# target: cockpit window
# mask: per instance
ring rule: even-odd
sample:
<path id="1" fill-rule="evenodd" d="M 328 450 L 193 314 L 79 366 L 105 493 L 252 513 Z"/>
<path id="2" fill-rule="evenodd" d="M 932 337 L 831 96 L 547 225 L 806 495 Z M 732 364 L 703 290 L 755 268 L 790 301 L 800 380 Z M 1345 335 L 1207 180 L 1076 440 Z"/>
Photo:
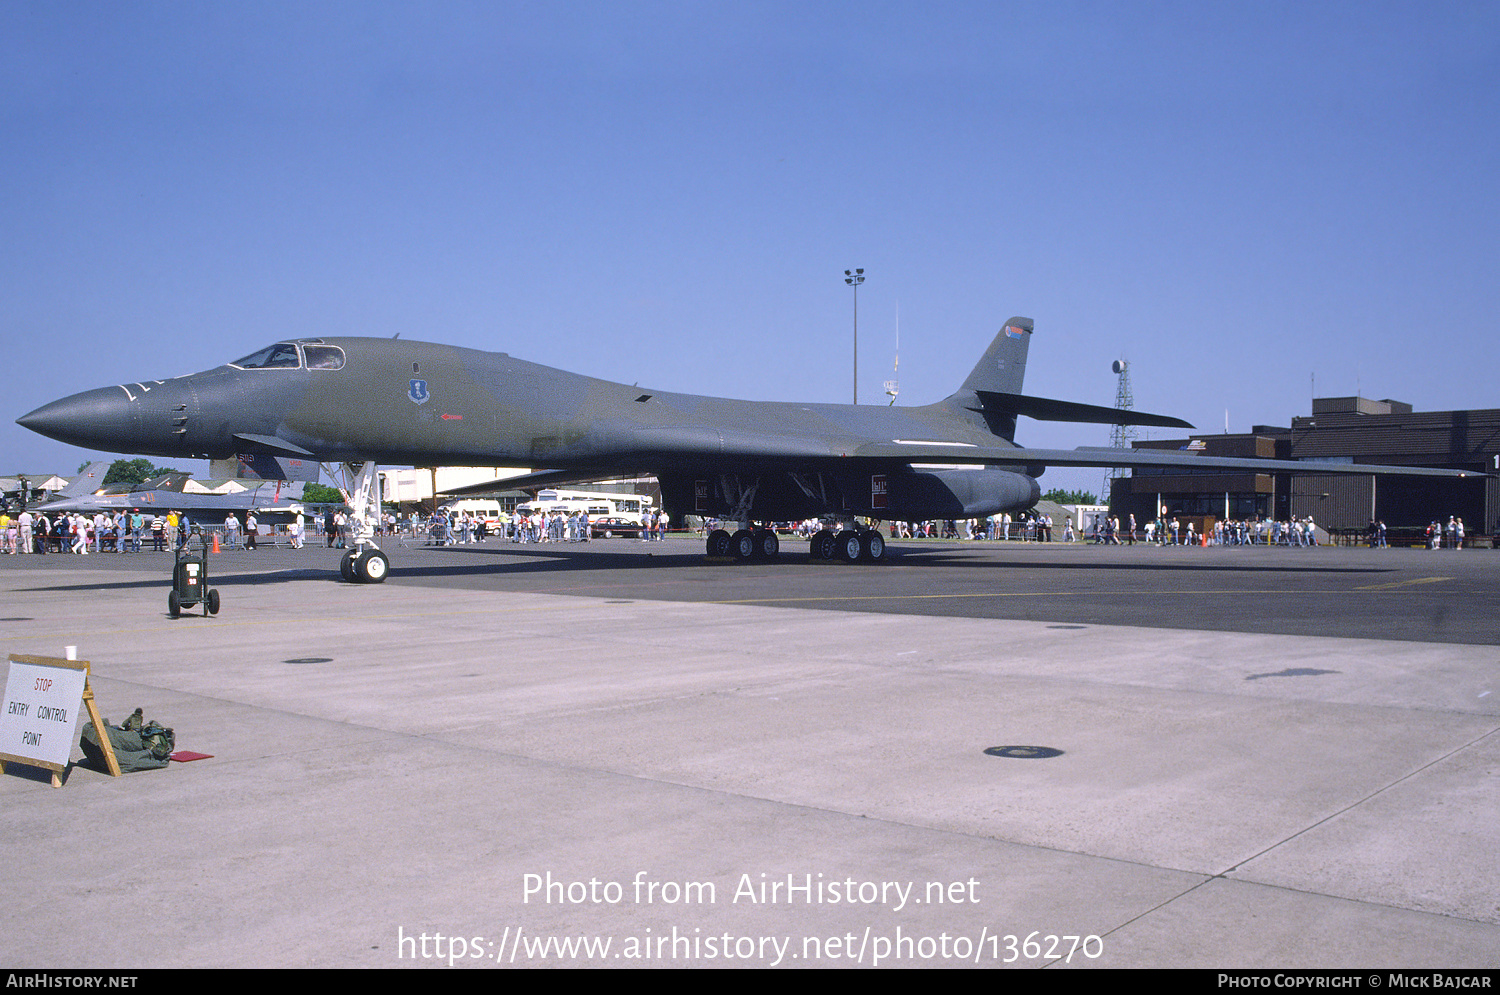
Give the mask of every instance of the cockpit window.
<path id="1" fill-rule="evenodd" d="M 302 348 L 305 354 L 306 364 L 309 369 L 330 370 L 337 370 L 342 369 L 345 363 L 345 356 L 343 350 L 336 346 L 304 344 Z"/>
<path id="2" fill-rule="evenodd" d="M 293 369 L 301 367 L 301 362 L 295 343 L 277 343 L 241 359 L 234 361 L 230 365 L 245 369 L 289 368 Z"/>

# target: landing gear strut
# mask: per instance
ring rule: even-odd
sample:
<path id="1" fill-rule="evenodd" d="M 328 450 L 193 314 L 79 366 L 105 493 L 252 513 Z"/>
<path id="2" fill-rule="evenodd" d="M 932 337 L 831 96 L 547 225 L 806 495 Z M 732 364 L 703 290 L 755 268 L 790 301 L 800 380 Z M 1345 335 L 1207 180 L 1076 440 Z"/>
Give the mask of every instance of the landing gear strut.
<path id="1" fill-rule="evenodd" d="M 382 583 L 389 574 L 389 558 L 379 548 L 373 537 L 375 533 L 374 523 L 380 515 L 378 501 L 375 495 L 376 465 L 372 460 L 361 463 L 344 463 L 341 468 L 350 484 L 343 492 L 351 510 L 349 521 L 350 535 L 356 547 L 346 553 L 340 564 L 341 574 L 346 581 L 357 583 Z"/>

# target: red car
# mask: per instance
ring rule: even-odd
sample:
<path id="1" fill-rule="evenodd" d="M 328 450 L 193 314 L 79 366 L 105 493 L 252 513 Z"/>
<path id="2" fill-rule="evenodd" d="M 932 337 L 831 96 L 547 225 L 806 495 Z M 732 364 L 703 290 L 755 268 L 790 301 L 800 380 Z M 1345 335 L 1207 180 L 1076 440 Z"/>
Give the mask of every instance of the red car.
<path id="1" fill-rule="evenodd" d="M 591 538 L 632 537 L 637 539 L 641 536 L 642 526 L 638 521 L 617 517 L 593 518 L 590 523 L 590 532 Z"/>

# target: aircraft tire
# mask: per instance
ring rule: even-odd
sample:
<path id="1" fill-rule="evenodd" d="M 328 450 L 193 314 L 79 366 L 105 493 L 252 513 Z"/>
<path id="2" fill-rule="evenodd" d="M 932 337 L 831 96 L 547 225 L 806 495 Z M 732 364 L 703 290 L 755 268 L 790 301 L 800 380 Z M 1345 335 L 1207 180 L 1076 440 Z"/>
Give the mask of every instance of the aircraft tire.
<path id="1" fill-rule="evenodd" d="M 861 557 L 863 546 L 859 532 L 852 530 L 845 530 L 838 533 L 834 538 L 834 552 L 837 557 L 845 562 L 852 563 L 858 561 Z"/>
<path id="2" fill-rule="evenodd" d="M 174 589 L 169 591 L 168 600 L 168 609 L 169 617 L 174 618 L 180 617 L 181 613 L 181 605 L 179 593 Z"/>
<path id="3" fill-rule="evenodd" d="M 828 560 L 834 557 L 834 535 L 829 529 L 823 529 L 814 534 L 810 542 L 810 557 L 815 560 Z"/>
<path id="4" fill-rule="evenodd" d="M 707 538 L 707 555 L 714 557 L 724 557 L 730 555 L 731 538 L 728 532 L 722 529 L 716 529 L 711 532 Z"/>
<path id="5" fill-rule="evenodd" d="M 747 561 L 755 557 L 757 553 L 757 545 L 754 532 L 747 529 L 740 529 L 735 532 L 731 538 L 730 545 L 730 554 L 740 561 Z"/>
<path id="6" fill-rule="evenodd" d="M 210 615 L 217 615 L 220 607 L 220 597 L 218 589 L 210 589 L 206 601 L 206 613 Z"/>
<path id="7" fill-rule="evenodd" d="M 777 558 L 779 551 L 779 539 L 773 529 L 759 529 L 754 532 L 755 555 L 759 558 L 768 560 Z"/>
<path id="8" fill-rule="evenodd" d="M 343 579 L 351 583 L 357 582 L 357 578 L 354 567 L 355 551 L 349 551 L 341 558 L 340 571 Z"/>
<path id="9" fill-rule="evenodd" d="M 386 579 L 389 573 L 389 564 L 388 557 L 381 551 L 377 549 L 370 549 L 355 561 L 354 568 L 358 581 L 365 583 L 381 583 Z"/>
<path id="10" fill-rule="evenodd" d="M 886 544 L 884 538 L 879 531 L 871 531 L 861 534 L 861 559 L 871 562 L 880 562 L 885 558 Z"/>

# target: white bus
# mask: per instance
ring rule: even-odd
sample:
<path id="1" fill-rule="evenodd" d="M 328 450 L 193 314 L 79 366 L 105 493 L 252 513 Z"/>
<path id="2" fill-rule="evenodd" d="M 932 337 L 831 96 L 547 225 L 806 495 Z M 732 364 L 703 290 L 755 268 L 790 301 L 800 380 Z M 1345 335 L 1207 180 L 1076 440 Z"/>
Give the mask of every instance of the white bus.
<path id="1" fill-rule="evenodd" d="M 459 513 L 467 512 L 483 522 L 490 531 L 502 529 L 509 519 L 503 512 L 497 500 L 493 498 L 473 498 L 454 501 L 442 505 L 443 509 Z"/>
<path id="2" fill-rule="evenodd" d="M 653 512 L 650 496 L 631 493 L 610 493 L 548 489 L 539 491 L 533 499 L 517 506 L 524 515 L 539 511 L 549 515 L 556 510 L 569 515 L 582 509 L 594 520 L 608 517 L 621 518 L 641 525 L 647 516 Z"/>

